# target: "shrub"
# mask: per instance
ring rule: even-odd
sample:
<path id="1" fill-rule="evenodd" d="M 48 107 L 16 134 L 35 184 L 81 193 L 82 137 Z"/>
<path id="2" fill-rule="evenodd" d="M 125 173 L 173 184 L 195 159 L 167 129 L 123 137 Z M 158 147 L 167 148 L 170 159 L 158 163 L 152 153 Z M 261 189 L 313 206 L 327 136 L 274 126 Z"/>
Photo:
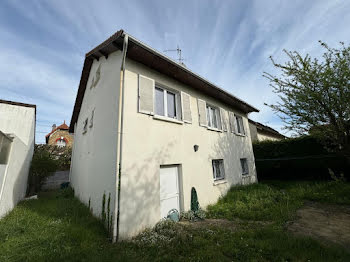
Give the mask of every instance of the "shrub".
<path id="1" fill-rule="evenodd" d="M 139 245 L 140 246 L 154 246 L 165 245 L 172 241 L 180 232 L 176 225 L 176 223 L 172 221 L 167 219 L 163 219 L 155 225 L 153 229 L 148 229 L 143 232 L 133 239 L 133 242 Z"/>

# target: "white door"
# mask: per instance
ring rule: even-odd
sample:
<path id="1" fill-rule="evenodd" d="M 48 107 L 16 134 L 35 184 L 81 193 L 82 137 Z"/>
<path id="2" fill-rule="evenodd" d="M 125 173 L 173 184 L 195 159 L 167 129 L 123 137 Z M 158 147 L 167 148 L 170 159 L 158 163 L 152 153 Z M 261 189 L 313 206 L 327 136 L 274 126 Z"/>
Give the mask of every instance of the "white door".
<path id="1" fill-rule="evenodd" d="M 179 185 L 178 166 L 164 166 L 160 168 L 160 212 L 161 218 L 167 217 L 168 212 L 172 209 L 177 209 L 180 213 L 179 189 Z"/>

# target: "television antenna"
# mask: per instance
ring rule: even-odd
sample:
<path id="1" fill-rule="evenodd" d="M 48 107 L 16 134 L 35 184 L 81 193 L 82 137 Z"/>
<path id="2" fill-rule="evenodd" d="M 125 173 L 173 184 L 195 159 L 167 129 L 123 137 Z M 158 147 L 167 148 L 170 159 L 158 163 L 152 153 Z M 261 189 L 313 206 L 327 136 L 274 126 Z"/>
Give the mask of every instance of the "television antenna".
<path id="1" fill-rule="evenodd" d="M 182 51 L 179 46 L 178 44 L 176 49 L 172 49 L 164 50 L 164 52 L 177 52 L 178 58 L 177 60 L 180 64 L 185 65 L 183 62 L 185 60 L 182 56 Z"/>

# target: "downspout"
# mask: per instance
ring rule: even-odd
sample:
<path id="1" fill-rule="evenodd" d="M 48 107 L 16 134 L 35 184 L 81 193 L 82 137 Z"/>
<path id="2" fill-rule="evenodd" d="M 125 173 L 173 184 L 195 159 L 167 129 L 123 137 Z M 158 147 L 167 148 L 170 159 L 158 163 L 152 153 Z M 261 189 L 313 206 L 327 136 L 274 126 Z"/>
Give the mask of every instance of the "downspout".
<path id="1" fill-rule="evenodd" d="M 117 199 L 116 203 L 117 209 L 116 225 L 114 228 L 113 236 L 117 237 L 113 238 L 113 242 L 117 242 L 119 238 L 119 231 L 120 209 L 120 205 L 121 185 L 121 181 L 122 159 L 122 155 L 123 137 L 123 133 L 124 111 L 124 98 L 125 76 L 125 62 L 128 44 L 128 35 L 124 34 L 123 50 L 122 59 L 121 72 L 122 70 L 122 79 L 120 89 L 121 102 L 119 107 L 120 111 L 119 112 L 120 128 L 118 133 L 119 149 L 119 154 L 117 154 L 118 176 L 116 185 L 117 187 Z M 120 99 L 119 97 L 119 101 L 120 103 Z"/>

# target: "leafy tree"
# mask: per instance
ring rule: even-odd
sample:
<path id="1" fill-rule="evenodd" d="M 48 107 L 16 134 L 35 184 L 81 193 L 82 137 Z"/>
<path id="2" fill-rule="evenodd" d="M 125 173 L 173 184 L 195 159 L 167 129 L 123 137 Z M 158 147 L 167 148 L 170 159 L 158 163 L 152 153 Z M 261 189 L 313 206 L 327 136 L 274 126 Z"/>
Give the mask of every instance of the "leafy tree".
<path id="1" fill-rule="evenodd" d="M 40 191 L 41 186 L 44 179 L 57 169 L 57 162 L 53 157 L 53 156 L 47 149 L 47 147 L 40 145 L 36 145 L 34 149 L 34 154 L 32 160 L 30 169 L 29 182 L 29 194 Z"/>
<path id="2" fill-rule="evenodd" d="M 350 151 L 350 47 L 345 46 L 342 42 L 339 49 L 331 48 L 325 43 L 320 41 L 321 46 L 325 49 L 322 59 L 312 58 L 308 55 L 304 56 L 295 51 L 294 52 L 283 50 L 289 59 L 285 64 L 276 63 L 272 57 L 270 57 L 274 66 L 281 74 L 277 76 L 264 72 L 263 76 L 269 79 L 274 92 L 278 94 L 280 101 L 274 104 L 269 105 L 280 117 L 285 124 L 285 128 L 296 132 L 299 134 L 305 134 L 309 132 L 318 137 L 328 150 L 335 151 L 342 154 L 349 155 Z"/>
<path id="3" fill-rule="evenodd" d="M 28 189 L 30 194 L 40 191 L 43 182 L 45 178 L 51 175 L 57 170 L 65 170 L 69 169 L 71 161 L 71 149 L 66 147 L 61 147 L 46 145 L 35 145 L 33 158 L 31 164 L 29 179 L 29 185 Z"/>

